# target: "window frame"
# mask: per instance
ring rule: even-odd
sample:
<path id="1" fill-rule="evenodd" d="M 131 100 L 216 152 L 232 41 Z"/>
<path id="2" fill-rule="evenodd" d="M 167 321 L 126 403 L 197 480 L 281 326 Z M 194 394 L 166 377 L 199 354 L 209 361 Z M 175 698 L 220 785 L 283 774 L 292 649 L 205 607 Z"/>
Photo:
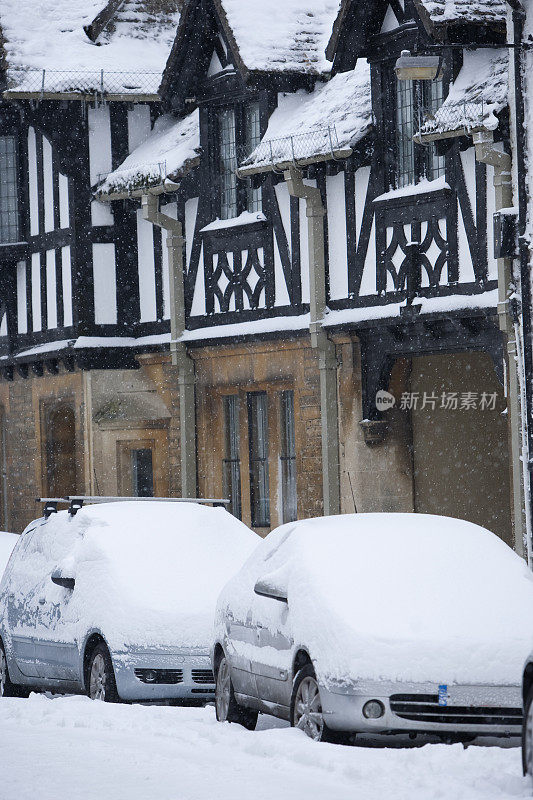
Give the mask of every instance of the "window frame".
<path id="1" fill-rule="evenodd" d="M 279 392 L 279 419 L 280 441 L 279 451 L 280 471 L 280 488 L 281 496 L 280 501 L 281 524 L 297 520 L 298 504 L 297 500 L 296 463 L 296 430 L 294 389 L 287 389 Z"/>
<path id="2" fill-rule="evenodd" d="M 261 186 L 257 187 L 251 178 L 243 180 L 236 177 L 236 199 L 234 216 L 223 216 L 222 193 L 221 147 L 220 123 L 221 115 L 229 110 L 233 111 L 235 128 L 235 154 L 237 164 L 241 154 L 247 150 L 247 122 L 249 109 L 256 106 L 259 126 L 259 138 L 264 132 L 262 106 L 258 96 L 247 98 L 236 98 L 227 102 L 214 104 L 210 110 L 211 149 L 212 155 L 211 165 L 213 193 L 212 198 L 212 218 L 233 219 L 245 211 L 250 210 L 250 195 L 255 198 L 256 208 L 251 210 L 257 213 L 262 210 L 262 196 Z"/>
<path id="3" fill-rule="evenodd" d="M 241 442 L 240 419 L 240 394 L 223 395 L 224 450 L 222 460 L 222 472 L 223 490 L 225 498 L 231 500 L 227 508 L 237 519 L 242 519 L 242 485 L 241 454 L 240 450 Z"/>
<path id="4" fill-rule="evenodd" d="M 8 120 L 7 124 L 0 126 L 0 137 L 13 137 L 15 146 L 15 157 L 16 163 L 15 167 L 17 184 L 17 212 L 18 234 L 16 240 L 9 241 L 5 241 L 0 240 L 0 249 L 19 246 L 27 242 L 29 229 L 28 212 L 29 206 L 27 193 L 28 189 L 26 181 L 24 179 L 27 172 L 27 137 L 28 127 L 22 129 L 17 126 L 14 121 L 10 125 Z"/>
<path id="5" fill-rule="evenodd" d="M 270 502 L 270 477 L 269 472 L 270 468 L 269 435 L 269 395 L 267 391 L 251 391 L 246 394 L 248 425 L 249 473 L 250 511 L 251 526 L 257 528 L 269 528 L 271 523 Z M 254 432 L 254 399 L 258 399 L 263 398 L 262 421 L 264 434 L 263 443 L 255 439 Z M 259 429 L 259 413 L 255 421 L 257 429 Z M 259 467 L 257 477 L 254 470 L 256 463 Z M 260 448 L 263 455 L 254 455 Z"/>

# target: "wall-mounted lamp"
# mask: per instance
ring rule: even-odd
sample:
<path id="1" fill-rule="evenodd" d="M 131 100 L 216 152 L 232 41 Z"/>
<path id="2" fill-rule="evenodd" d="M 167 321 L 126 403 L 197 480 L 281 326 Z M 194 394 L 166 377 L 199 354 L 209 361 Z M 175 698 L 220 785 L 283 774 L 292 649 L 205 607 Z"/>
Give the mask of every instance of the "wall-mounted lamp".
<path id="1" fill-rule="evenodd" d="M 440 76 L 442 72 L 442 58 L 439 56 L 413 55 L 407 50 L 403 50 L 395 65 L 395 69 L 396 75 L 399 80 L 433 80 Z"/>

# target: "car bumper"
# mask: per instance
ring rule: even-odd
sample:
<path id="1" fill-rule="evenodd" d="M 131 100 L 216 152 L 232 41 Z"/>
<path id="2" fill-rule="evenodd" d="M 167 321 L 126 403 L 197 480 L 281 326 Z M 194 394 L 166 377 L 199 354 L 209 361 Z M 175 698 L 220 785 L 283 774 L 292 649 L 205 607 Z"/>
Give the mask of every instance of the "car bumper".
<path id="1" fill-rule="evenodd" d="M 442 735 L 450 734 L 513 736 L 520 735 L 522 721 L 521 692 L 518 686 L 493 687 L 480 685 L 443 687 L 436 684 L 420 684 L 370 682 L 343 689 L 321 687 L 321 698 L 325 722 L 332 730 L 375 733 L 402 733 L 421 732 Z M 369 700 L 378 700 L 383 706 L 383 715 L 376 719 L 366 719 L 362 709 Z"/>
<path id="2" fill-rule="evenodd" d="M 213 699 L 215 687 L 210 658 L 208 654 L 189 653 L 181 651 L 152 651 L 144 650 L 112 654 L 118 694 L 123 700 L 151 701 L 172 700 L 203 703 Z"/>

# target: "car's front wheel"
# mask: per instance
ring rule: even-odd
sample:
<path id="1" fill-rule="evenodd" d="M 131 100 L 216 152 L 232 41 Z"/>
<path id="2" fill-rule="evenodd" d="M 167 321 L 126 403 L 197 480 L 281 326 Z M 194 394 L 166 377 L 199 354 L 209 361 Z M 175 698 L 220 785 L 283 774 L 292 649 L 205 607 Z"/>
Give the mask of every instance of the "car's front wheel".
<path id="1" fill-rule="evenodd" d="M 238 704 L 235 697 L 229 666 L 227 659 L 223 657 L 219 664 L 216 676 L 215 697 L 216 717 L 218 721 L 238 723 L 249 730 L 254 730 L 256 726 L 258 717 L 258 712 L 243 707 Z"/>
<path id="2" fill-rule="evenodd" d="M 524 712 L 522 735 L 522 762 L 524 775 L 528 775 L 533 779 L 533 686 L 527 695 Z"/>
<path id="3" fill-rule="evenodd" d="M 28 697 L 29 691 L 23 687 L 12 683 L 10 678 L 7 664 L 7 660 L 3 644 L 0 640 L 0 697 Z"/>
<path id="4" fill-rule="evenodd" d="M 88 683 L 87 688 L 89 697 L 94 700 L 100 700 L 108 702 L 118 702 L 118 696 L 114 672 L 110 655 L 108 649 L 102 642 L 96 646 L 91 655 L 88 668 Z"/>
<path id="5" fill-rule="evenodd" d="M 324 720 L 319 687 L 314 669 L 311 664 L 307 664 L 295 675 L 291 703 L 290 716 L 291 726 L 298 728 L 315 741 L 324 741 L 329 739 L 329 732 Z"/>

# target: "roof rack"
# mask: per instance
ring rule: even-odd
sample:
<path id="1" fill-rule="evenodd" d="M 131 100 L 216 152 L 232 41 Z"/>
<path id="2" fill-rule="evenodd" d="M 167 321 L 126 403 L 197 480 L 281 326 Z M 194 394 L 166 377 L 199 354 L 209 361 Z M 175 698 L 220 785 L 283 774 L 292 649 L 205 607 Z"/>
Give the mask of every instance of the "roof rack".
<path id="1" fill-rule="evenodd" d="M 110 503 L 123 501 L 164 502 L 175 502 L 190 503 L 211 504 L 215 507 L 229 505 L 230 500 L 221 498 L 186 498 L 164 497 L 112 496 L 86 496 L 78 495 L 76 496 L 71 496 L 51 498 L 36 498 L 36 502 L 45 504 L 43 515 L 46 520 L 53 513 L 57 513 L 57 508 L 58 504 L 69 505 L 69 513 L 72 517 L 83 507 L 84 503 Z"/>

